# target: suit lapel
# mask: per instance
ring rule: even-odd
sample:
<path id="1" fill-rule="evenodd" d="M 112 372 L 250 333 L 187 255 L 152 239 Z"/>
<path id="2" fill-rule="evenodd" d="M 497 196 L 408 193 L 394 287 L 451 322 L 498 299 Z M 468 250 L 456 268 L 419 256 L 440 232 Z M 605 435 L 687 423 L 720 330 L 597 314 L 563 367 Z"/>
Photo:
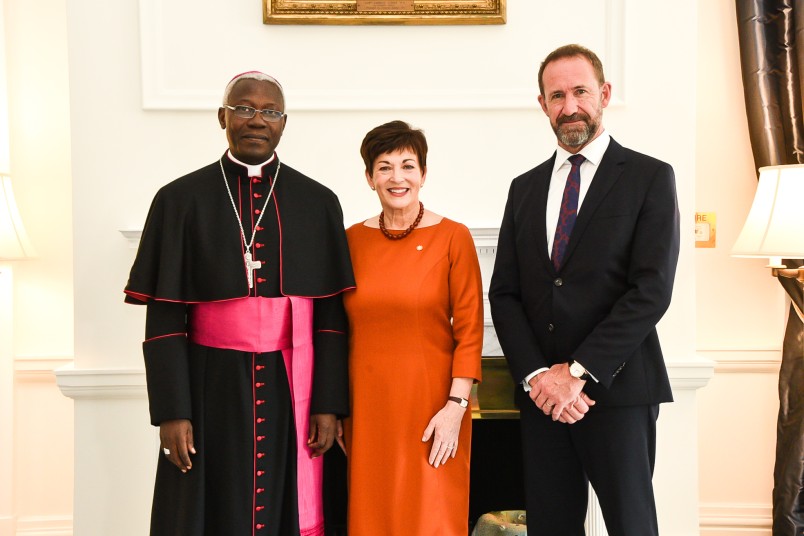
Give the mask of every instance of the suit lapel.
<path id="1" fill-rule="evenodd" d="M 624 169 L 625 153 L 622 146 L 613 139 L 611 139 L 608 147 L 594 176 L 593 180 L 580 208 L 564 257 L 563 266 L 569 262 L 573 251 L 583 235 L 597 209 L 608 193 L 620 178 Z"/>

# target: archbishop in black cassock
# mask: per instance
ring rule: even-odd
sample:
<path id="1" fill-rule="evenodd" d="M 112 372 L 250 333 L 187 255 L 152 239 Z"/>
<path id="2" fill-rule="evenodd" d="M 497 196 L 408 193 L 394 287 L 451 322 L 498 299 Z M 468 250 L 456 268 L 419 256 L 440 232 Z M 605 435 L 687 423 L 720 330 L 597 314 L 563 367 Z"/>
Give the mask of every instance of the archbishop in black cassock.
<path id="1" fill-rule="evenodd" d="M 152 425 L 160 426 L 161 445 L 151 523 L 151 535 L 322 535 L 323 519 L 305 520 L 310 496 L 320 497 L 320 485 L 320 480 L 305 481 L 297 472 L 297 453 L 301 448 L 317 457 L 333 444 L 336 417 L 348 414 L 347 325 L 340 294 L 355 287 L 339 202 L 330 190 L 280 161 L 274 150 L 285 125 L 284 100 L 280 84 L 263 73 L 245 73 L 230 81 L 218 118 L 226 130 L 230 148 L 218 161 L 163 186 L 153 200 L 126 290 L 126 302 L 147 304 L 146 339 L 143 344 Z M 296 431 L 303 416 L 298 415 L 287 355 L 280 351 L 256 352 L 199 344 L 194 337 L 194 316 L 204 308 L 281 297 L 312 303 L 313 366 L 309 426 L 307 445 L 298 445 Z M 258 334 L 277 329 L 269 318 L 232 318 L 223 317 L 212 326 L 223 334 L 244 323 Z M 247 269 L 246 254 L 259 264 Z"/>

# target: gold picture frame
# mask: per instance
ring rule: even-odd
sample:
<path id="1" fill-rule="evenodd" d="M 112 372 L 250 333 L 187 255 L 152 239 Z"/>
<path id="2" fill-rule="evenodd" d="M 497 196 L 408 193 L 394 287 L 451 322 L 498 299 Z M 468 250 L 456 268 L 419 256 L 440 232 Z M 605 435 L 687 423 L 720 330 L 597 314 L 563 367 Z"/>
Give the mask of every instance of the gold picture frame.
<path id="1" fill-rule="evenodd" d="M 506 24 L 505 0 L 339 0 L 263 0 L 263 23 L 268 24 L 353 25 L 458 25 L 481 24 Z"/>

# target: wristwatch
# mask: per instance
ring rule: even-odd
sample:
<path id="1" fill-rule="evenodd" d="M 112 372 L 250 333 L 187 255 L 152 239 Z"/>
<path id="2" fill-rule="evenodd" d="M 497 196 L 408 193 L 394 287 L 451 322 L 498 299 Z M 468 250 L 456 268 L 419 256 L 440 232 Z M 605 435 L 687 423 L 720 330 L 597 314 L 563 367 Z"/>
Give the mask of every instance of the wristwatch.
<path id="1" fill-rule="evenodd" d="M 574 377 L 585 381 L 590 379 L 590 375 L 587 371 L 581 364 L 576 361 L 572 361 L 569 366 L 569 371 L 570 375 Z"/>
<path id="2" fill-rule="evenodd" d="M 462 408 L 464 408 L 468 407 L 468 405 L 469 401 L 467 399 L 459 397 L 453 396 L 449 396 L 448 399 L 449 400 L 459 404 Z"/>

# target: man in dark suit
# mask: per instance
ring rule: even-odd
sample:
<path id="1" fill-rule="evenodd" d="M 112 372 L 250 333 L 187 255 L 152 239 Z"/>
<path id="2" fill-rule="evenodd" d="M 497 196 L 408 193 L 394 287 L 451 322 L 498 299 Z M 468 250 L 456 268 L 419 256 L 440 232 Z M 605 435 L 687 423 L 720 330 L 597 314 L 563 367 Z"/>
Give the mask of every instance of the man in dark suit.
<path id="1" fill-rule="evenodd" d="M 539 69 L 540 104 L 557 136 L 558 149 L 547 161 L 513 180 L 503 218 L 489 296 L 494 325 L 516 384 L 523 443 L 528 531 L 532 535 L 567 536 L 583 535 L 589 481 L 596 491 L 610 536 L 642 536 L 659 534 L 652 483 L 659 403 L 672 401 L 672 394 L 655 326 L 669 306 L 679 249 L 679 218 L 672 166 L 620 146 L 602 127 L 602 112 L 611 99 L 611 85 L 605 81 L 601 62 L 592 51 L 577 45 L 567 45 L 550 53 Z"/>

